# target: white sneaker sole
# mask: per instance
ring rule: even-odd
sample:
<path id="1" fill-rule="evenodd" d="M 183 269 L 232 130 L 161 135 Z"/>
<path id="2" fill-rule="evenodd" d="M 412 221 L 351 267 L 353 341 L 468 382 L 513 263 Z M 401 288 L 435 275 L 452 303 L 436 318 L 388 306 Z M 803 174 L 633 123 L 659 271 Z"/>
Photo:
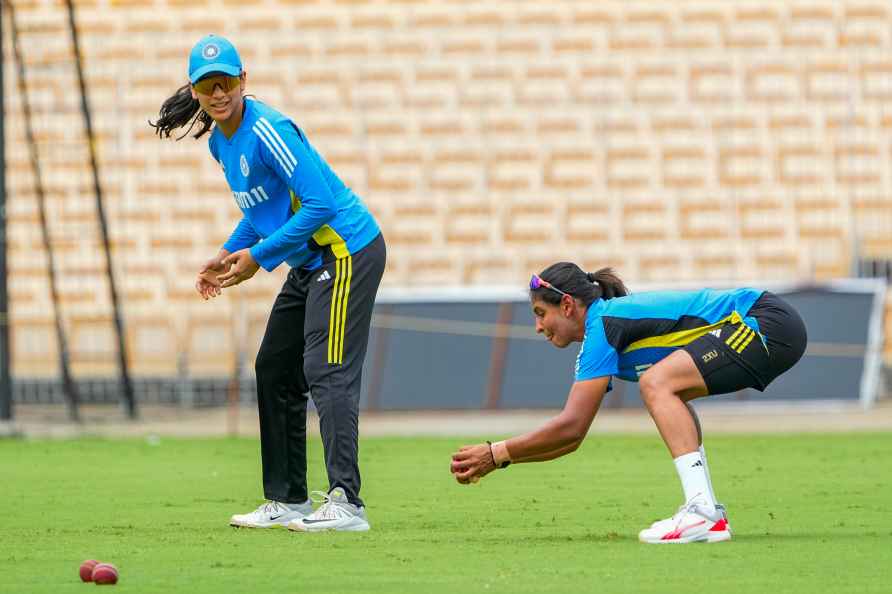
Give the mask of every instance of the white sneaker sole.
<path id="1" fill-rule="evenodd" d="M 728 530 L 723 531 L 711 532 L 707 533 L 707 538 L 706 542 L 711 543 L 722 542 L 731 540 L 732 536 L 731 532 Z"/>
<path id="2" fill-rule="evenodd" d="M 287 527 L 289 523 L 301 520 L 304 516 L 299 516 L 290 515 L 282 520 L 265 523 L 253 523 L 249 521 L 238 519 L 234 516 L 230 519 L 229 525 L 233 527 L 246 528 L 256 528 L 260 529 L 271 528 L 282 528 Z"/>
<path id="3" fill-rule="evenodd" d="M 289 522 L 283 523 L 275 522 L 267 524 L 257 524 L 239 520 L 231 519 L 229 525 L 233 527 L 244 528 L 258 528 L 256 529 L 275 528 L 286 527 Z"/>
<path id="4" fill-rule="evenodd" d="M 306 526 L 302 521 L 298 520 L 290 522 L 287 526 L 289 530 L 297 532 L 319 532 L 336 531 L 359 532 L 370 531 L 370 526 L 367 521 L 353 522 L 339 526 L 330 526 L 316 525 Z"/>
<path id="5" fill-rule="evenodd" d="M 701 542 L 706 543 L 714 543 L 728 541 L 732 539 L 730 531 L 718 531 L 692 535 L 679 538 L 666 540 L 660 539 L 650 539 L 639 536 L 639 541 L 648 544 L 680 544 L 697 543 Z"/>

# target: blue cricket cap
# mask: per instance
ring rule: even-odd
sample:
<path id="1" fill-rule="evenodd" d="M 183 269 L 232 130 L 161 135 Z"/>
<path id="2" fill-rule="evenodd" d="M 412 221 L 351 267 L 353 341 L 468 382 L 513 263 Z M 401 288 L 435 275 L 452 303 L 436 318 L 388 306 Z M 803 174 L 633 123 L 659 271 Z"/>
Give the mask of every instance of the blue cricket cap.
<path id="1" fill-rule="evenodd" d="M 236 48 L 226 39 L 220 36 L 210 34 L 199 40 L 190 52 L 189 63 L 189 81 L 193 84 L 209 73 L 219 72 L 231 76 L 239 76 L 242 71 L 242 63 Z"/>

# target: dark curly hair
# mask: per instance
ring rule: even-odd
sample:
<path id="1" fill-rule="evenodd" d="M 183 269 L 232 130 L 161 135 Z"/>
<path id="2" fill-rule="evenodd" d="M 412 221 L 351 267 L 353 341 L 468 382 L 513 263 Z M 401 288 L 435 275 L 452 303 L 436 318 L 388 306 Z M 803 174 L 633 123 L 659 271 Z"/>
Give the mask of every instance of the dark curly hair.
<path id="1" fill-rule="evenodd" d="M 184 134 L 175 140 L 180 140 L 190 133 L 197 122 L 202 126 L 194 136 L 196 140 L 210 130 L 213 124 L 211 116 L 201 109 L 198 100 L 193 98 L 191 92 L 191 85 L 187 83 L 178 89 L 172 96 L 165 100 L 160 109 L 159 117 L 156 122 L 149 121 L 149 125 L 155 128 L 158 135 L 163 138 L 169 138 L 173 130 L 180 128 L 189 124 L 189 127 Z"/>

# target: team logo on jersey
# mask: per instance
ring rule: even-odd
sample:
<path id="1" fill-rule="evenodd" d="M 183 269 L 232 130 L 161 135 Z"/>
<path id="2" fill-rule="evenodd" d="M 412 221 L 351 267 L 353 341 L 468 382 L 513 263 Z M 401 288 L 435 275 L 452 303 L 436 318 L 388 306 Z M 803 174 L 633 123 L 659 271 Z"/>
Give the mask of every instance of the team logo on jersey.
<path id="1" fill-rule="evenodd" d="M 215 58 L 219 55 L 220 51 L 219 47 L 213 43 L 209 43 L 204 47 L 202 51 L 202 55 L 204 58 L 209 60 Z"/>
<path id="2" fill-rule="evenodd" d="M 701 356 L 703 363 L 708 363 L 719 356 L 717 350 L 714 349 L 706 353 Z"/>
<path id="3" fill-rule="evenodd" d="M 240 168 L 243 176 L 248 177 L 250 171 L 246 157 L 245 157 L 243 153 L 240 157 Z"/>

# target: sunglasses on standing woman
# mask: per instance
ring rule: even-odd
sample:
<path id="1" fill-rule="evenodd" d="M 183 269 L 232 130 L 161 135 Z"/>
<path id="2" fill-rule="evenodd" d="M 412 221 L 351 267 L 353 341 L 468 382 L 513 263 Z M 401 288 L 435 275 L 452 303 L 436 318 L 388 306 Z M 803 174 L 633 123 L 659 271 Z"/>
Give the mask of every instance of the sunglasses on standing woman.
<path id="1" fill-rule="evenodd" d="M 209 96 L 213 95 L 216 86 L 219 85 L 225 94 L 238 86 L 240 82 L 240 76 L 230 76 L 219 74 L 217 75 L 209 76 L 196 81 L 192 86 L 195 91 L 203 95 Z"/>

